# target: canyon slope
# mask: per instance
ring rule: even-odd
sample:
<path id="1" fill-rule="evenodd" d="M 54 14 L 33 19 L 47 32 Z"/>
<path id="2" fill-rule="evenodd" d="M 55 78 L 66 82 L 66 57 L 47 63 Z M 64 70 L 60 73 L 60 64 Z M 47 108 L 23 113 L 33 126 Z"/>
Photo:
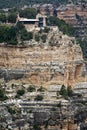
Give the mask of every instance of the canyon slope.
<path id="1" fill-rule="evenodd" d="M 22 47 L 18 46 L 20 47 L 2 46 L 4 45 L 0 46 L 0 78 L 2 78 L 6 81 L 15 80 L 20 80 L 23 82 L 27 82 L 31 84 L 40 85 L 44 85 L 42 86 L 46 87 L 51 84 L 63 84 L 66 86 L 70 86 L 74 87 L 75 83 L 80 82 L 81 82 L 84 80 L 85 72 L 85 65 L 83 61 L 83 56 L 82 51 L 79 45 L 77 44 L 76 43 L 75 38 L 62 34 L 57 28 L 52 28 L 47 35 L 46 43 L 41 43 L 43 42 L 38 43 L 34 41 L 30 41 L 33 46 L 34 43 L 35 42 L 36 44 L 34 46 Z"/>

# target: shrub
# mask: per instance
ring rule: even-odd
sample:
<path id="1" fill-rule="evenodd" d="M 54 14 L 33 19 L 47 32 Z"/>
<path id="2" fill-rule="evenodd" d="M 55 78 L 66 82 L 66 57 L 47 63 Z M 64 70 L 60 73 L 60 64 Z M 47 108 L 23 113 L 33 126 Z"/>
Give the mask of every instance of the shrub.
<path id="1" fill-rule="evenodd" d="M 49 42 L 49 45 L 52 47 L 57 45 L 57 43 L 55 43 L 55 40 L 53 36 L 52 36 Z"/>
<path id="2" fill-rule="evenodd" d="M 39 126 L 35 124 L 33 127 L 35 130 L 41 130 L 40 126 Z"/>
<path id="3" fill-rule="evenodd" d="M 7 20 L 8 18 L 8 22 L 12 23 L 16 23 L 17 14 L 13 13 L 11 13 L 10 15 L 9 13 Z"/>
<path id="4" fill-rule="evenodd" d="M 71 88 L 71 86 L 68 86 L 66 90 L 66 88 L 63 84 L 62 86 L 59 93 L 61 95 L 66 99 L 69 97 L 72 97 L 73 96 L 73 92 Z"/>
<path id="5" fill-rule="evenodd" d="M 0 25 L 0 41 L 1 43 L 4 42 L 10 43 L 9 42 L 12 44 L 17 41 L 17 37 L 16 32 L 17 34 L 16 28 L 14 26 Z M 12 41 L 12 42 L 11 43 L 11 41 Z"/>
<path id="6" fill-rule="evenodd" d="M 23 10 L 22 11 L 21 9 L 19 13 L 20 17 L 24 17 L 32 19 L 36 18 L 37 12 L 37 10 L 33 8 L 27 8 Z"/>
<path id="7" fill-rule="evenodd" d="M 5 97 L 4 90 L 2 89 L 0 89 L 0 101 L 4 101 L 5 100 L 9 98 L 6 96 Z"/>
<path id="8" fill-rule="evenodd" d="M 43 31 L 41 28 L 39 32 L 41 34 Z"/>
<path id="9" fill-rule="evenodd" d="M 45 43 L 47 38 L 47 35 L 45 34 L 44 33 L 41 37 L 43 43 Z"/>
<path id="10" fill-rule="evenodd" d="M 16 111 L 12 109 L 12 108 L 8 106 L 7 108 L 9 113 L 11 114 L 15 114 L 16 112 Z"/>
<path id="11" fill-rule="evenodd" d="M 20 22 L 16 22 L 18 23 L 16 25 L 17 31 L 20 31 L 25 28 L 24 24 Z"/>
<path id="12" fill-rule="evenodd" d="M 35 91 L 35 87 L 32 85 L 30 85 L 27 90 L 28 92 L 32 92 Z"/>
<path id="13" fill-rule="evenodd" d="M 5 23 L 7 18 L 6 19 L 6 15 L 4 14 L 0 14 L 0 22 Z"/>
<path id="14" fill-rule="evenodd" d="M 18 43 L 17 38 L 12 38 L 14 39 L 11 39 L 8 43 L 12 45 L 17 45 Z"/>
<path id="15" fill-rule="evenodd" d="M 63 84 L 60 90 L 59 94 L 62 95 L 65 93 L 66 93 L 66 89 L 64 85 Z"/>
<path id="16" fill-rule="evenodd" d="M 34 100 L 37 101 L 42 101 L 43 100 L 43 96 L 41 95 L 37 95 Z"/>
<path id="17" fill-rule="evenodd" d="M 67 93 L 69 97 L 72 97 L 73 93 L 72 88 L 71 90 L 71 86 L 68 86 L 67 89 Z"/>
<path id="18" fill-rule="evenodd" d="M 63 84 L 62 86 L 59 93 L 61 95 L 66 99 L 68 96 L 66 88 Z"/>
<path id="19" fill-rule="evenodd" d="M 29 40 L 33 39 L 33 33 L 31 32 L 27 32 L 27 31 L 24 27 L 21 31 L 21 39 L 24 40 Z"/>
<path id="20" fill-rule="evenodd" d="M 60 101 L 57 105 L 57 107 L 61 107 L 61 103 Z"/>
<path id="21" fill-rule="evenodd" d="M 21 96 L 25 93 L 24 89 L 19 90 L 17 91 L 17 95 Z"/>
<path id="22" fill-rule="evenodd" d="M 50 30 L 50 28 L 46 27 L 45 27 L 43 31 L 44 33 L 48 33 Z"/>
<path id="23" fill-rule="evenodd" d="M 44 92 L 45 90 L 42 86 L 36 91 Z"/>
<path id="24" fill-rule="evenodd" d="M 35 41 L 39 42 L 40 41 L 40 37 L 39 34 L 35 34 Z"/>
<path id="25" fill-rule="evenodd" d="M 58 26 L 59 30 L 63 32 L 65 34 L 69 35 L 70 36 L 74 36 L 75 34 L 75 30 L 71 25 L 66 23 L 64 20 L 60 20 L 60 19 L 54 16 L 50 16 L 48 19 L 48 25 L 57 26 Z"/>

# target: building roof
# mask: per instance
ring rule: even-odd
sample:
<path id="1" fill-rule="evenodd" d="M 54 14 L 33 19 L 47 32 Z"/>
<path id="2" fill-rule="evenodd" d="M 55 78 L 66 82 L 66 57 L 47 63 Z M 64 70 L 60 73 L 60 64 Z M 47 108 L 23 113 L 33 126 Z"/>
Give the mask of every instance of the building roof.
<path id="1" fill-rule="evenodd" d="M 20 18 L 19 21 L 23 22 L 27 21 L 28 22 L 38 22 L 40 20 L 36 19 L 30 19 L 24 18 Z"/>

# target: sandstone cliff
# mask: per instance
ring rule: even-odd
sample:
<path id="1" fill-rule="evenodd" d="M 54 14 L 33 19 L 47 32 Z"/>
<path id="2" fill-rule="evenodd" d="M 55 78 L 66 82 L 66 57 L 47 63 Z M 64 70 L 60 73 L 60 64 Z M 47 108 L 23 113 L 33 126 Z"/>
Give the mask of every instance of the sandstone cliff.
<path id="1" fill-rule="evenodd" d="M 7 81 L 13 79 L 17 79 L 21 78 L 26 81 L 33 84 L 37 84 L 41 85 L 46 86 L 49 84 L 55 83 L 58 84 L 64 84 L 67 86 L 71 85 L 71 86 L 75 85 L 73 84 L 78 81 L 83 75 L 83 71 L 84 67 L 82 51 L 79 45 L 75 44 L 75 39 L 62 34 L 59 30 L 54 28 L 48 33 L 46 43 L 45 42 L 42 49 L 40 46 L 41 43 L 32 48 L 31 47 L 23 48 L 19 48 L 21 47 L 16 48 L 1 46 L 0 49 L 0 77 L 5 79 Z M 52 42 L 56 45 L 50 46 L 50 42 Z"/>

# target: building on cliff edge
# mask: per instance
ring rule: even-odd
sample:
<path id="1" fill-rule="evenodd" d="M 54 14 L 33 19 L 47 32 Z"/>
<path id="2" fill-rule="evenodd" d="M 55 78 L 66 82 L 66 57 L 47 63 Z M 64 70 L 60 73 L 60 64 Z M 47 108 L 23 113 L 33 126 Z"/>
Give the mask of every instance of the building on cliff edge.
<path id="1" fill-rule="evenodd" d="M 47 16 L 46 15 L 38 14 L 36 15 L 36 19 L 31 19 L 20 17 L 18 14 L 17 21 L 16 23 L 20 22 L 21 23 L 24 25 L 27 31 L 40 30 L 40 28 L 46 27 L 47 25 Z"/>

